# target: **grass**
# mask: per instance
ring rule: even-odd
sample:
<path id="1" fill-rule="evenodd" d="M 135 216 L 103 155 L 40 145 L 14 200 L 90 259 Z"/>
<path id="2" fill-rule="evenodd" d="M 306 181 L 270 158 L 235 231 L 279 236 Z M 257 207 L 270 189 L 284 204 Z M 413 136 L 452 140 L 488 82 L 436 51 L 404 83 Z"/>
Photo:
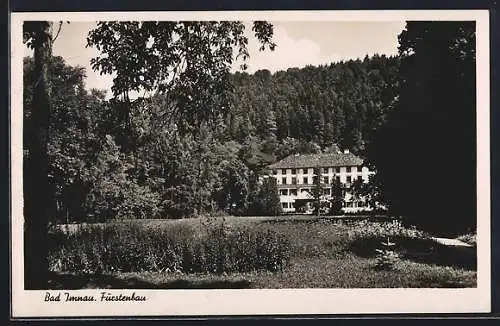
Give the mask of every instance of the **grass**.
<path id="1" fill-rule="evenodd" d="M 190 247 L 192 257 L 204 257 L 206 250 L 196 250 L 211 243 L 217 254 L 210 256 L 226 259 L 221 268 L 213 271 L 199 263 L 195 269 L 184 268 L 170 269 L 153 268 L 139 259 L 136 265 L 142 268 L 98 271 L 89 270 L 87 274 L 77 273 L 75 268 L 53 268 L 54 273 L 50 287 L 55 288 L 195 288 L 360 288 L 476 287 L 475 248 L 463 251 L 442 247 L 435 243 L 423 232 L 402 226 L 396 222 L 373 222 L 349 220 L 335 220 L 308 218 L 247 218 L 229 217 L 166 221 L 151 220 L 136 223 L 133 230 L 138 238 L 126 240 L 120 237 L 115 242 L 123 248 L 124 244 L 142 239 L 142 248 L 148 248 L 163 259 L 156 259 L 166 267 L 171 259 L 157 254 L 169 243 L 184 243 L 178 248 Z M 396 244 L 395 249 L 400 257 L 396 262 L 393 270 L 376 270 L 376 250 L 387 237 Z M 78 243 L 83 233 L 75 229 L 64 233 L 66 251 L 61 251 L 61 245 L 54 245 L 57 254 L 51 257 L 75 257 L 67 254 L 75 250 L 78 256 L 84 253 L 90 258 L 97 250 L 79 249 L 81 245 L 70 247 L 67 243 Z M 89 248 L 92 243 L 101 241 L 96 235 L 103 234 L 94 229 L 93 238 L 86 242 Z M 161 240 L 162 245 L 154 247 L 163 237 L 172 241 Z M 130 226 L 118 223 L 110 229 L 120 229 L 116 225 Z M 253 263 L 240 259 L 248 256 Z M 132 246 L 127 251 L 142 250 Z M 185 266 L 193 266 L 193 259 L 187 259 L 191 262 Z M 148 243 L 146 234 L 154 240 Z M 181 256 L 185 256 L 183 249 L 179 249 Z M 281 264 L 279 268 L 275 268 L 277 261 Z M 209 230 L 220 230 L 216 234 Z"/>
<path id="2" fill-rule="evenodd" d="M 279 271 L 288 263 L 290 252 L 290 244 L 284 235 L 269 229 L 257 229 L 238 226 L 211 220 L 204 222 L 204 227 L 196 229 L 193 225 L 182 223 L 174 223 L 166 227 L 155 227 L 134 222 L 81 227 L 69 232 L 56 231 L 52 235 L 51 248 L 49 256 L 49 264 L 53 272 L 109 273 L 120 272 L 139 272 L 148 271 L 189 273 L 202 272 L 217 274 L 258 270 Z"/>

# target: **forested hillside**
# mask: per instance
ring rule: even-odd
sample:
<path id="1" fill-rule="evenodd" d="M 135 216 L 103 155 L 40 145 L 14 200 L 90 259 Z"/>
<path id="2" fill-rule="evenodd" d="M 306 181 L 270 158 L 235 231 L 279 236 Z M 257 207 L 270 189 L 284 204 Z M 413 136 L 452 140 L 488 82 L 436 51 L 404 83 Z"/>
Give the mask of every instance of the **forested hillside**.
<path id="1" fill-rule="evenodd" d="M 230 138 L 244 144 L 251 135 L 264 141 L 262 149 L 266 154 L 274 154 L 279 158 L 288 154 L 295 140 L 302 144 L 310 142 L 309 147 L 313 150 L 318 146 L 322 149 L 336 143 L 342 148 L 348 148 L 355 152 L 362 154 L 374 130 L 383 123 L 387 111 L 395 97 L 399 61 L 397 57 L 374 56 L 370 58 L 366 57 L 362 60 L 343 62 L 317 67 L 309 66 L 303 69 L 293 68 L 273 74 L 266 70 L 261 70 L 251 75 L 244 73 L 233 74 L 234 94 L 234 106 L 228 118 L 228 132 Z M 309 150 L 306 147 L 297 151 Z"/>
<path id="2" fill-rule="evenodd" d="M 293 68 L 273 74 L 265 70 L 253 74 L 238 73 L 231 75 L 231 107 L 213 125 L 203 124 L 197 133 L 185 134 L 176 132 L 179 122 L 168 110 L 172 105 L 167 98 L 159 95 L 135 100 L 131 106 L 117 100 L 106 101 L 102 92 L 84 90 L 85 72 L 82 67 L 69 67 L 60 56 L 52 59 L 52 84 L 53 94 L 49 148 L 50 174 L 56 197 L 54 211 L 57 220 L 69 222 L 121 218 L 176 218 L 190 216 L 205 212 L 227 212 L 235 214 L 266 214 L 277 207 L 266 207 L 269 195 L 262 192 L 256 181 L 261 168 L 292 153 L 308 153 L 326 150 L 335 143 L 362 154 L 374 130 L 384 121 L 386 112 L 394 99 L 398 59 L 376 56 L 362 60 L 334 63 L 328 66 Z M 31 96 L 34 82 L 32 59 L 25 58 L 24 91 L 25 123 L 29 124 Z"/>

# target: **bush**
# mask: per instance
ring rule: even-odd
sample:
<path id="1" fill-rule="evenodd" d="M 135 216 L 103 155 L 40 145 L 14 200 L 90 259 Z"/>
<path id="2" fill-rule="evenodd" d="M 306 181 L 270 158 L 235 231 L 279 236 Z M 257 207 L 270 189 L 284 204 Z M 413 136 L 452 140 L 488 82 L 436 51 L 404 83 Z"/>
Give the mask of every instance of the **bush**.
<path id="1" fill-rule="evenodd" d="M 400 221 L 396 220 L 389 222 L 374 222 L 366 220 L 355 222 L 355 226 L 349 231 L 348 236 L 351 241 L 362 239 L 378 239 L 382 240 L 388 237 L 395 238 L 427 239 L 428 235 L 422 231 L 418 230 L 414 227 L 405 227 Z"/>
<path id="2" fill-rule="evenodd" d="M 477 246 L 477 234 L 475 233 L 468 233 L 457 237 L 457 239 L 466 243 L 472 246 Z"/>
<path id="3" fill-rule="evenodd" d="M 283 211 L 281 205 L 277 186 L 274 178 L 265 178 L 262 182 L 252 201 L 250 202 L 248 211 L 249 215 L 264 216 L 277 216 L 282 215 Z"/>
<path id="4" fill-rule="evenodd" d="M 381 249 L 376 249 L 377 254 L 376 257 L 376 263 L 375 268 L 383 270 L 393 270 L 396 264 L 399 260 L 399 255 L 394 251 L 395 243 L 390 242 L 389 238 L 387 238 L 387 242 L 382 242 L 381 244 L 383 248 Z"/>
<path id="5" fill-rule="evenodd" d="M 72 233 L 55 232 L 52 238 L 49 262 L 51 270 L 59 272 L 89 273 L 137 272 L 146 271 L 191 273 L 200 272 L 213 273 L 217 274 L 258 270 L 278 271 L 285 267 L 290 257 L 290 243 L 284 236 L 270 230 L 255 230 L 243 227 L 231 228 L 224 223 L 212 224 L 200 232 L 182 223 L 170 225 L 166 228 L 147 228 L 137 223 L 118 223 L 99 226 L 83 226 Z"/>
<path id="6" fill-rule="evenodd" d="M 430 263 L 434 263 L 445 264 L 434 240 L 426 233 L 415 228 L 406 228 L 400 221 L 384 222 L 368 222 L 357 222 L 352 229 L 348 233 L 348 249 L 357 255 L 363 257 L 375 257 L 377 260 L 376 269 L 391 270 L 397 261 L 401 258 Z M 381 241 L 391 246 L 381 245 Z M 448 257 L 447 253 L 444 257 Z"/>

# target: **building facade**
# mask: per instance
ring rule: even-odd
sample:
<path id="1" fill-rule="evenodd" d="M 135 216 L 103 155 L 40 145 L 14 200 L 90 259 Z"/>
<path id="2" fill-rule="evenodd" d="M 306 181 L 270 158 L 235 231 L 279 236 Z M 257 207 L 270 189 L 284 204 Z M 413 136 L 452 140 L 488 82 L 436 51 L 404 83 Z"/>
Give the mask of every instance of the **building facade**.
<path id="1" fill-rule="evenodd" d="M 313 190 L 319 181 L 322 189 L 321 202 L 330 203 L 332 198 L 332 182 L 337 181 L 343 185 L 345 190 L 343 198 L 342 211 L 345 213 L 353 213 L 372 210 L 364 199 L 353 196 L 350 190 L 353 183 L 358 180 L 368 183 L 370 175 L 375 174 L 362 164 L 364 160 L 346 150 L 342 152 L 336 151 L 332 153 L 312 154 L 297 154 L 291 155 L 269 166 L 268 165 L 269 177 L 275 177 L 283 212 L 288 213 L 312 213 L 313 209 Z M 320 176 L 320 180 L 314 179 Z"/>

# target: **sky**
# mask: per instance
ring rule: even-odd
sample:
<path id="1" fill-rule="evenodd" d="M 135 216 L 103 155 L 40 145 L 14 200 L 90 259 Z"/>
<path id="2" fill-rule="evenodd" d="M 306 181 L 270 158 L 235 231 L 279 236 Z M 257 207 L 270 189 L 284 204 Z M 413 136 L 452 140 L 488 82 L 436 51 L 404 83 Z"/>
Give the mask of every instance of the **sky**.
<path id="1" fill-rule="evenodd" d="M 251 34 L 251 28 L 246 27 L 249 38 L 249 51 L 250 55 L 247 72 L 252 73 L 260 69 L 267 69 L 274 72 L 292 67 L 303 67 L 307 65 L 313 65 L 328 64 L 336 61 L 362 58 L 366 55 L 380 54 L 391 55 L 397 54 L 397 36 L 403 30 L 405 25 L 404 21 L 356 22 L 312 21 L 288 21 L 282 22 L 274 21 L 274 34 L 273 39 L 277 46 L 275 50 L 260 52 L 258 48 L 258 42 Z M 85 67 L 87 76 L 86 87 L 107 90 L 109 97 L 113 78 L 111 75 L 102 75 L 93 71 L 90 65 L 90 59 L 100 54 L 95 48 L 86 48 L 86 39 L 88 32 L 97 25 L 91 22 L 72 22 L 63 25 L 53 47 L 53 54 L 64 58 L 68 64 L 73 66 L 77 65 Z M 235 64 L 233 71 L 239 69 L 239 64 Z M 26 50 L 25 55 L 30 55 L 30 51 Z"/>

